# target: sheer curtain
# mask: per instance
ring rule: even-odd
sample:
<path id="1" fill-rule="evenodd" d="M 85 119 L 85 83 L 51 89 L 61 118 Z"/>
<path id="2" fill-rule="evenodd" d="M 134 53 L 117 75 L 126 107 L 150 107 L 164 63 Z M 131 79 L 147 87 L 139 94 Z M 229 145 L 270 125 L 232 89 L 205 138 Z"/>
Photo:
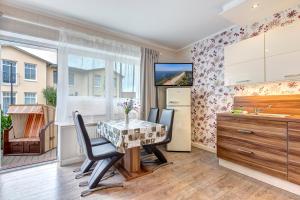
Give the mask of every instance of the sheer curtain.
<path id="1" fill-rule="evenodd" d="M 71 111 L 78 110 L 84 115 L 86 123 L 93 123 L 99 120 L 118 119 L 124 117 L 123 111 L 117 105 L 118 102 L 128 98 L 133 98 L 138 104 L 140 100 L 140 59 L 141 55 L 139 47 L 101 38 L 67 30 L 60 31 L 60 44 L 58 54 L 58 73 L 57 96 L 57 105 L 56 120 L 57 124 L 68 124 L 72 123 Z M 138 113 L 132 113 L 133 117 L 138 116 Z"/>

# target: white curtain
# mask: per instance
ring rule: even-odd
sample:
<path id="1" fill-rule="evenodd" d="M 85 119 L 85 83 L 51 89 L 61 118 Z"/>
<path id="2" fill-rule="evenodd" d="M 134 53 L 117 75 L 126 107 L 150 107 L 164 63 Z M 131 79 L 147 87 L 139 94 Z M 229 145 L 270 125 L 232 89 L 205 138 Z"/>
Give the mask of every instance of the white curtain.
<path id="1" fill-rule="evenodd" d="M 58 73 L 57 96 L 57 105 L 56 120 L 57 124 L 68 124 L 72 123 L 71 112 L 77 110 L 84 116 L 87 123 L 93 123 L 102 120 L 116 119 L 125 117 L 122 110 L 116 104 L 126 98 L 133 98 L 138 104 L 140 100 L 140 59 L 141 55 L 139 47 L 101 38 L 67 30 L 60 31 L 60 45 L 58 53 Z M 138 116 L 138 113 L 132 112 L 132 117 Z"/>

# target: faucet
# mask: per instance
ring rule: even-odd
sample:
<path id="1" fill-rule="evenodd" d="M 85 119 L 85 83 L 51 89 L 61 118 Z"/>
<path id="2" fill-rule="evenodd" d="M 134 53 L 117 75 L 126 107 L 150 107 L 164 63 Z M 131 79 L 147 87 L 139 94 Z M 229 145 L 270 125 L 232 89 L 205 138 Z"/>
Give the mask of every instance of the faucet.
<path id="1" fill-rule="evenodd" d="M 255 115 L 258 115 L 261 111 L 263 109 L 257 108 L 259 107 L 254 107 L 254 111 Z M 267 107 L 267 109 L 270 109 L 272 106 L 270 103 Z"/>
<path id="2" fill-rule="evenodd" d="M 258 115 L 259 113 L 260 111 L 261 113 L 261 109 L 260 109 L 256 107 L 254 107 L 254 111 L 255 115 Z"/>

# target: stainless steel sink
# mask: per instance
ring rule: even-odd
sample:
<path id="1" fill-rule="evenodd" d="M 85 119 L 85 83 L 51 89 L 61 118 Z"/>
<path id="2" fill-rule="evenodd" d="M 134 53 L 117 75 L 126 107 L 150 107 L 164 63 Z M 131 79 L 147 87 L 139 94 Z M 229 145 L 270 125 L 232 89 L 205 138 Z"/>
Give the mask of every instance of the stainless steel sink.
<path id="1" fill-rule="evenodd" d="M 282 118 L 290 116 L 287 114 L 278 114 L 264 113 L 249 113 L 245 115 L 261 116 L 272 117 L 282 117 Z"/>

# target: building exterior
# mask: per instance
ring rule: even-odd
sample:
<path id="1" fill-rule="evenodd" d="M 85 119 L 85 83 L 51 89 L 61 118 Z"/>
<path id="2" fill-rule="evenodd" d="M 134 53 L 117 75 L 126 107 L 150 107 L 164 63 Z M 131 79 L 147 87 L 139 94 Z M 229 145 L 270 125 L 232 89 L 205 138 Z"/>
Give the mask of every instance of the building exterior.
<path id="1" fill-rule="evenodd" d="M 2 103 L 1 108 L 5 113 L 12 100 L 14 104 L 44 104 L 47 102 L 43 96 L 42 91 L 48 86 L 54 86 L 53 78 L 53 71 L 57 68 L 55 64 L 49 62 L 41 58 L 19 48 L 14 46 L 1 46 L 1 59 L 2 63 L 1 70 L 2 79 L 1 86 L 1 91 Z M 12 84 L 13 97 L 11 100 L 11 82 Z"/>
<path id="2" fill-rule="evenodd" d="M 16 104 L 46 104 L 46 100 L 43 95 L 42 90 L 48 87 L 56 87 L 58 76 L 57 64 L 44 59 L 38 56 L 38 55 L 15 46 L 6 45 L 8 46 L 1 46 L 1 57 L 2 65 L 0 69 L 2 77 L 0 87 L 2 101 L 1 109 L 6 113 L 8 108 L 11 103 Z M 105 97 L 105 66 L 94 68 L 75 67 L 69 66 L 69 96 L 88 96 Z M 114 70 L 114 89 L 113 93 L 114 97 L 121 97 L 124 92 L 122 88 L 122 82 L 123 78 L 120 66 Z M 12 92 L 11 91 L 11 83 L 13 83 Z"/>
<path id="3" fill-rule="evenodd" d="M 105 95 L 105 68 L 92 69 L 86 70 L 73 68 L 69 67 L 69 95 L 72 96 L 89 96 L 104 97 Z M 119 97 L 121 96 L 122 86 L 122 80 L 123 76 L 119 73 L 115 72 L 114 75 L 113 82 L 114 80 L 114 87 L 113 91 L 114 97 Z"/>

